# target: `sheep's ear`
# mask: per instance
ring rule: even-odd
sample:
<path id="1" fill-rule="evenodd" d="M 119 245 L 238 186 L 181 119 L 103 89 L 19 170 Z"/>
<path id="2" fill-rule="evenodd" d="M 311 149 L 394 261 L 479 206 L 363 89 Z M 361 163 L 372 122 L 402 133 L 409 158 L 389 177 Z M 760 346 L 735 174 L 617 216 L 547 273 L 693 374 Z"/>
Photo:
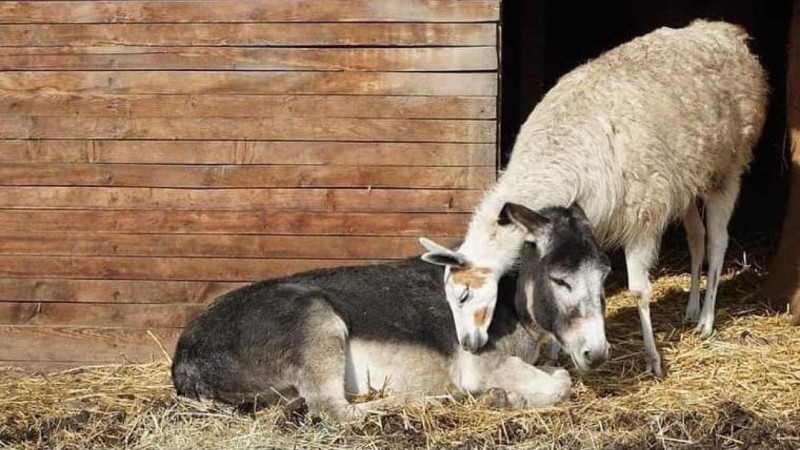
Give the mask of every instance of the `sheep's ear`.
<path id="1" fill-rule="evenodd" d="M 463 268 L 470 266 L 469 262 L 463 254 L 447 248 L 427 238 L 421 237 L 418 241 L 429 251 L 422 255 L 422 259 L 429 263 L 443 266 L 447 266 Z"/>
<path id="2" fill-rule="evenodd" d="M 569 208 L 575 217 L 587 222 L 589 221 L 584 211 L 580 205 L 576 202 L 573 202 L 570 206 Z"/>
<path id="3" fill-rule="evenodd" d="M 544 232 L 548 230 L 551 223 L 550 219 L 522 205 L 511 203 L 505 203 L 498 217 L 498 224 L 503 225 L 508 225 L 513 224 L 522 228 L 527 231 L 526 240 L 530 242 L 536 242 L 538 236 L 542 236 Z"/>

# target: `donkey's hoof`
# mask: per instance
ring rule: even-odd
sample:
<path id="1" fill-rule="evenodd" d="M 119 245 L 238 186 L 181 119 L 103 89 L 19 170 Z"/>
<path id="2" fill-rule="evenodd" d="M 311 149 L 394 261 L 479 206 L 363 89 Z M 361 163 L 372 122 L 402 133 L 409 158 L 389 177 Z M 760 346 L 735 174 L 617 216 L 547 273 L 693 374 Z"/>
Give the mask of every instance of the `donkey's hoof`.
<path id="1" fill-rule="evenodd" d="M 510 407 L 511 405 L 506 391 L 500 388 L 490 388 L 478 397 L 478 404 L 490 408 L 501 409 Z"/>

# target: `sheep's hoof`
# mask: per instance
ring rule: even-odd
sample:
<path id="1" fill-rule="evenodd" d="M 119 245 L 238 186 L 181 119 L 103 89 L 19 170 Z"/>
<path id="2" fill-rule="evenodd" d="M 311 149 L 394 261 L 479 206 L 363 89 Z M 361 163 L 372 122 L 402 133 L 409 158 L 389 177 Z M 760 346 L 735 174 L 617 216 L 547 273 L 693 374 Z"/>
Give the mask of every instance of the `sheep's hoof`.
<path id="1" fill-rule="evenodd" d="M 646 362 L 646 367 L 645 374 L 657 378 L 662 378 L 663 375 L 660 358 L 655 356 L 655 358 L 646 356 L 645 358 Z"/>
<path id="2" fill-rule="evenodd" d="M 699 335 L 699 337 L 703 339 L 707 338 L 711 336 L 713 332 L 713 322 L 707 321 L 700 321 L 694 330 L 695 333 Z"/>
<path id="3" fill-rule="evenodd" d="M 687 306 L 684 317 L 684 323 L 697 323 L 699 320 L 700 312 L 700 308 L 699 304 L 693 304 L 690 302 Z"/>

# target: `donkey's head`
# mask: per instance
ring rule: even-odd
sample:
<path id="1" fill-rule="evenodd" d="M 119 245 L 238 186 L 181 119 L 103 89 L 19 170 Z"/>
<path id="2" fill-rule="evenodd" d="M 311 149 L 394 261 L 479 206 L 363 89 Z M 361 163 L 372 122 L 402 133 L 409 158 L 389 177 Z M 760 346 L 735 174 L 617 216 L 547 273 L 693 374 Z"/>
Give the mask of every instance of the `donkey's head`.
<path id="1" fill-rule="evenodd" d="M 579 206 L 574 205 L 569 208 L 551 207 L 535 212 L 520 205 L 507 203 L 501 212 L 500 223 L 512 223 L 525 229 L 528 234 L 526 240 L 533 243 L 523 249 L 522 262 L 517 284 L 516 308 L 523 318 L 532 322 L 536 327 L 552 334 L 571 357 L 576 367 L 581 370 L 595 367 L 608 360 L 609 350 L 605 332 L 605 300 L 603 283 L 610 270 L 609 260 L 596 242 L 589 222 Z"/>
<path id="2" fill-rule="evenodd" d="M 576 366 L 583 369 L 598 364 L 607 358 L 608 350 L 604 327 L 604 296 L 603 283 L 610 267 L 606 256 L 597 244 L 586 216 L 577 204 L 569 208 L 553 207 L 535 212 L 521 205 L 506 202 L 498 218 L 499 227 L 517 227 L 524 232 L 526 241 L 534 243 L 535 251 L 526 253 L 523 259 L 519 290 L 524 292 L 523 303 L 517 306 L 529 312 L 528 317 L 541 328 L 553 334 L 565 350 L 571 354 Z M 466 349 L 477 350 L 488 341 L 488 331 L 497 297 L 497 284 L 501 275 L 472 262 L 463 253 L 448 249 L 424 238 L 420 241 L 429 250 L 422 258 L 429 262 L 446 266 L 445 275 L 446 296 L 454 316 L 459 341 Z"/>

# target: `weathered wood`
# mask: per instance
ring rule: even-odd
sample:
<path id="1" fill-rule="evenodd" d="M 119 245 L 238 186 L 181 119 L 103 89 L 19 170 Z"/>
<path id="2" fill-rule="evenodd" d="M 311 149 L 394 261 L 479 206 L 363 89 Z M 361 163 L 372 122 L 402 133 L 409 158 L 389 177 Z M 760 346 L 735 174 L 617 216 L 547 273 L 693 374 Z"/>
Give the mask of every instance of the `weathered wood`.
<path id="1" fill-rule="evenodd" d="M 141 257 L 104 257 L 10 256 L 0 255 L 0 277 L 29 278 L 70 278 L 95 279 L 152 280 L 201 281 L 236 281 L 247 282 L 260 280 L 265 278 L 278 277 L 318 268 L 346 265 L 360 265 L 380 262 L 376 260 L 307 259 L 286 260 L 282 259 L 228 258 L 163 258 Z"/>
<path id="2" fill-rule="evenodd" d="M 76 327 L 31 327 L 0 326 L 0 339 L 4 344 L 0 346 L 0 360 L 25 361 L 51 361 L 114 362 L 139 362 L 162 361 L 166 359 L 160 346 L 164 346 L 171 357 L 181 330 L 134 330 Z"/>
<path id="3" fill-rule="evenodd" d="M 795 1 L 790 29 L 787 77 L 787 119 L 791 159 L 789 172 L 790 186 L 786 211 L 781 238 L 778 250 L 771 265 L 771 276 L 767 286 L 767 294 L 777 308 L 782 308 L 790 304 L 794 325 L 800 325 L 800 1 Z"/>
<path id="4" fill-rule="evenodd" d="M 139 328 L 176 328 L 184 326 L 189 320 L 205 309 L 205 305 L 197 304 L 162 304 L 158 305 L 140 304 L 100 304 L 21 302 L 0 302 L 0 325 L 51 326 L 112 327 Z"/>
<path id="5" fill-rule="evenodd" d="M 392 143 L 324 142 L 286 142 L 206 141 L 178 142 L 174 141 L 22 140 L 0 140 L 0 163 L 132 163 L 153 164 L 158 163 L 181 164 L 255 164 L 306 165 L 433 166 L 494 166 L 495 151 L 493 144 Z"/>
<path id="6" fill-rule="evenodd" d="M 458 237 L 464 234 L 470 214 L 436 213 L 412 214 L 392 212 L 380 213 L 310 213 L 283 211 L 278 213 L 259 209 L 251 211 L 195 211 L 151 210 L 137 211 L 125 210 L 103 211 L 71 210 L 0 210 L 0 232 L 7 232 L 80 232 L 153 233 L 242 234 L 312 235 L 413 236 L 429 235 Z"/>
<path id="7" fill-rule="evenodd" d="M 99 47 L 0 48 L 0 70 L 220 70 L 275 71 L 338 71 L 419 72 L 430 71 L 447 72 L 496 70 L 497 66 L 497 51 L 495 47 L 436 47 L 414 48 L 391 47 L 381 48 L 248 48 L 226 47 L 153 47 L 105 46 Z"/>
<path id="8" fill-rule="evenodd" d="M 249 118 L 262 117 L 364 118 L 419 119 L 496 119 L 496 98 L 490 97 L 375 96 L 257 95 L 96 95 L 37 93 L 9 93 L 0 95 L 0 116 L 56 116 L 137 118 L 168 117 L 176 118 L 207 117 Z"/>
<path id="9" fill-rule="evenodd" d="M 121 256 L 269 258 L 352 259 L 398 259 L 420 254 L 423 249 L 415 237 L 341 236 L 200 235 L 177 234 L 109 234 L 87 233 L 0 233 L 0 254 L 9 255 L 106 256 Z M 445 238 L 440 240 L 446 245 L 455 243 L 453 238 Z"/>
<path id="10" fill-rule="evenodd" d="M 493 96 L 497 94 L 497 75 L 493 73 L 423 73 L 389 72 L 225 72 L 179 71 L 140 72 L 106 71 L 81 72 L 67 71 L 43 71 L 39 72 L 9 72 L 0 77 L 0 91 L 29 93 L 34 91 L 53 92 L 83 92 L 109 94 L 129 93 L 152 94 L 301 94 L 405 95 L 458 96 Z"/>
<path id="11" fill-rule="evenodd" d="M 32 2 L 10 1 L 0 3 L 0 23 L 216 23 L 237 22 L 260 23 L 285 22 L 487 22 L 499 20 L 499 0 L 296 0 L 290 1 L 268 0 L 264 1 L 213 1 L 191 2 L 137 1 L 36 1 Z"/>
<path id="12" fill-rule="evenodd" d="M 0 208 L 69 208 L 92 209 L 161 209 L 184 210 L 260 210 L 274 216 L 291 211 L 322 212 L 470 212 L 482 196 L 482 191 L 470 190 L 375 189 L 324 189 L 310 188 L 288 189 L 281 188 L 263 189 L 191 189 L 169 188 L 111 188 L 89 187 L 0 187 Z"/>
<path id="13" fill-rule="evenodd" d="M 460 167 L 344 166 L 335 167 L 319 166 L 206 165 L 195 166 L 179 165 L 75 164 L 62 164 L 6 163 L 0 167 L 0 186 L 107 186 L 130 187 L 250 187 L 254 188 L 287 187 L 393 188 L 482 189 L 489 187 L 494 180 L 494 169 L 487 167 Z"/>
<path id="14" fill-rule="evenodd" d="M 0 119 L 0 139 L 73 139 L 78 138 L 101 139 L 191 139 L 195 140 L 218 139 L 290 140 L 326 141 L 492 143 L 496 138 L 496 122 L 491 120 L 380 119 L 322 118 L 147 118 L 135 119 L 67 117 L 17 117 Z"/>
<path id="15" fill-rule="evenodd" d="M 124 45 L 137 46 L 390 46 L 497 46 L 497 25 L 492 23 L 272 23 L 268 24 L 248 23 L 223 24 L 217 23 L 170 23 L 166 24 L 46 24 L 0 25 L 0 46 L 34 47 L 41 46 L 61 46 L 67 43 L 71 46 Z"/>
<path id="16" fill-rule="evenodd" d="M 100 280 L 28 278 L 0 278 L 0 300 L 5 301 L 65 302 L 96 303 L 207 303 L 225 293 L 242 286 L 243 282 L 203 282 Z"/>

